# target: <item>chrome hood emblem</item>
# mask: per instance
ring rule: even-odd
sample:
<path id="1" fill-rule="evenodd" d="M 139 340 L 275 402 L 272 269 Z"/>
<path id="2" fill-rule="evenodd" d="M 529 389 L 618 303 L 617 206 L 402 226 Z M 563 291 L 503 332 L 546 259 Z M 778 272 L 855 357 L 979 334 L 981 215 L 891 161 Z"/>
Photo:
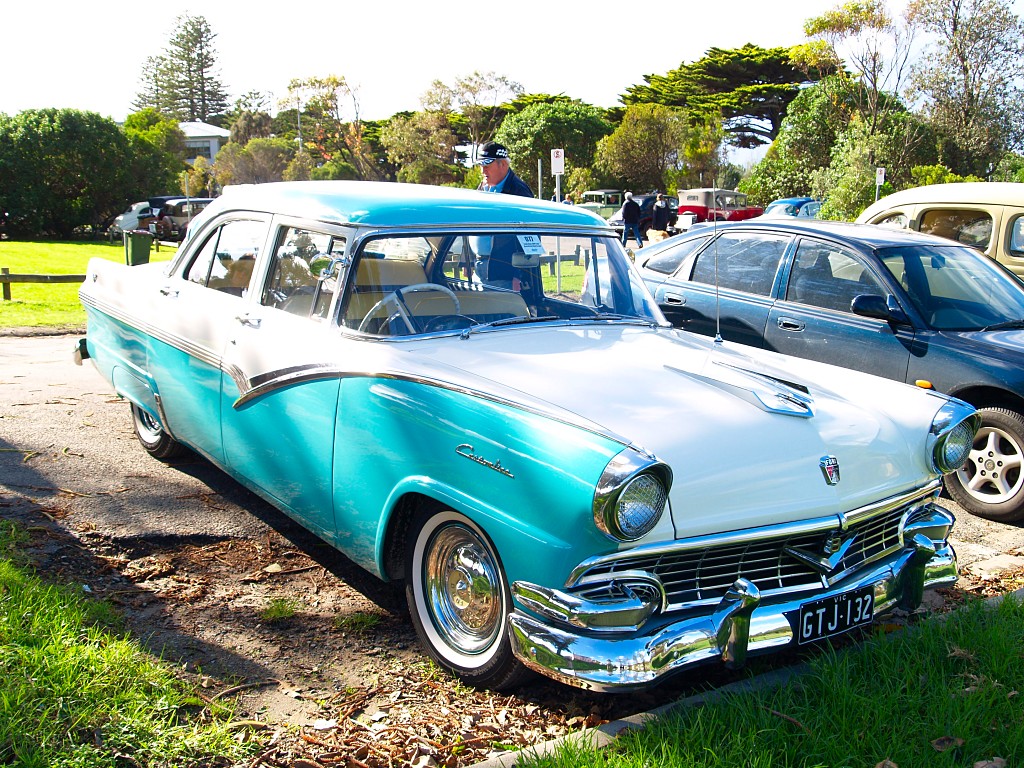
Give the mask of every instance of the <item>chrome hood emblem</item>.
<path id="1" fill-rule="evenodd" d="M 827 485 L 834 486 L 840 482 L 840 471 L 838 459 L 830 455 L 826 455 L 821 458 L 819 465 Z"/>
<path id="2" fill-rule="evenodd" d="M 845 536 L 838 530 L 834 530 L 828 534 L 823 546 L 823 553 L 819 554 L 794 547 L 786 547 L 784 551 L 789 555 L 809 566 L 823 575 L 828 576 L 835 572 L 841 565 L 843 560 L 857 536 L 852 532 Z"/>

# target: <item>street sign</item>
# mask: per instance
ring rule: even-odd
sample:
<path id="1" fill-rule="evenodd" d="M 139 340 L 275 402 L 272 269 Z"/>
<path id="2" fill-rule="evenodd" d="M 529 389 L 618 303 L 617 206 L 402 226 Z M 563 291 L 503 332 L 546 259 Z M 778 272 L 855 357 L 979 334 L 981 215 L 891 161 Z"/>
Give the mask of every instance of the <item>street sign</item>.
<path id="1" fill-rule="evenodd" d="M 881 186 L 885 181 L 885 168 L 881 167 L 876 168 L 876 186 Z"/>
<path id="2" fill-rule="evenodd" d="M 551 161 L 552 175 L 562 175 L 565 171 L 565 164 L 564 149 L 551 149 Z"/>

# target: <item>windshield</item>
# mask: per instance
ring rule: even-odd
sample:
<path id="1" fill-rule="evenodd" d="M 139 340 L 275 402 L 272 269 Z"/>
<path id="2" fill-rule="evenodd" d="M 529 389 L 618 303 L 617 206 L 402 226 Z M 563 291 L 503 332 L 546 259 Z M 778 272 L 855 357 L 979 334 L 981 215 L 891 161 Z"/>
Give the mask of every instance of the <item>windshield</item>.
<path id="1" fill-rule="evenodd" d="M 341 325 L 363 333 L 389 337 L 510 327 L 524 323 L 561 321 L 665 323 L 663 316 L 632 267 L 617 238 L 610 236 L 586 236 L 539 232 L 498 232 L 464 231 L 435 235 L 403 235 L 367 239 L 359 248 L 348 274 L 346 294 L 341 303 Z"/>
<path id="2" fill-rule="evenodd" d="M 939 247 L 928 245 L 880 249 L 879 254 L 884 265 L 906 291 L 911 301 L 928 324 L 935 330 L 978 330 L 992 326 L 1024 320 L 1024 284 L 979 252 L 961 246 Z"/>

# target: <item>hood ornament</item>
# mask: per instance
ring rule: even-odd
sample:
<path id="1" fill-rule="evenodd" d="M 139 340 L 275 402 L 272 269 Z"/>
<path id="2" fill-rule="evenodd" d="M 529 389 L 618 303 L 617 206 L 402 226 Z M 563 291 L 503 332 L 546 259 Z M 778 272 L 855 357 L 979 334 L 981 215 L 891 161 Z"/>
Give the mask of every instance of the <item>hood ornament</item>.
<path id="1" fill-rule="evenodd" d="M 826 455 L 821 458 L 819 465 L 827 485 L 834 486 L 840 482 L 840 471 L 838 459 L 830 455 Z"/>

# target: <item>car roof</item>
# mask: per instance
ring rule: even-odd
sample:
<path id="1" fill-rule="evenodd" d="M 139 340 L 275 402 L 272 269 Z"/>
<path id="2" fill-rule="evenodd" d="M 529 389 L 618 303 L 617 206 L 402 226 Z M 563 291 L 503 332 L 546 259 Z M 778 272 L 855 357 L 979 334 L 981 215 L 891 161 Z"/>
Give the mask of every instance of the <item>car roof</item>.
<path id="1" fill-rule="evenodd" d="M 222 210 L 249 210 L 311 218 L 327 222 L 355 224 L 379 227 L 411 227 L 450 224 L 547 225 L 609 229 L 607 221 L 588 209 L 513 195 L 496 194 L 466 189 L 405 183 L 349 181 L 304 181 L 227 186 L 222 195 L 206 208 L 212 215 Z"/>
<path id="2" fill-rule="evenodd" d="M 871 205 L 857 219 L 864 219 L 895 206 L 922 203 L 978 203 L 1012 205 L 1024 205 L 1024 183 L 1010 182 L 955 182 L 957 183 L 926 185 L 899 191 L 882 198 Z"/>
<path id="3" fill-rule="evenodd" d="M 782 204 L 803 204 L 816 201 L 811 197 L 790 197 L 788 198 L 783 198 L 774 200 L 769 203 L 769 205 Z"/>
<path id="4" fill-rule="evenodd" d="M 707 235 L 711 230 L 720 231 L 738 230 L 743 231 L 772 231 L 790 234 L 802 234 L 826 236 L 853 246 L 865 244 L 873 248 L 880 248 L 923 244 L 938 245 L 946 247 L 957 244 L 947 239 L 914 231 L 874 225 L 812 219 L 802 220 L 787 217 L 779 219 L 758 218 L 740 222 L 703 223 L 682 234 L 656 244 L 659 250 L 666 243 L 679 242 L 690 236 Z"/>

